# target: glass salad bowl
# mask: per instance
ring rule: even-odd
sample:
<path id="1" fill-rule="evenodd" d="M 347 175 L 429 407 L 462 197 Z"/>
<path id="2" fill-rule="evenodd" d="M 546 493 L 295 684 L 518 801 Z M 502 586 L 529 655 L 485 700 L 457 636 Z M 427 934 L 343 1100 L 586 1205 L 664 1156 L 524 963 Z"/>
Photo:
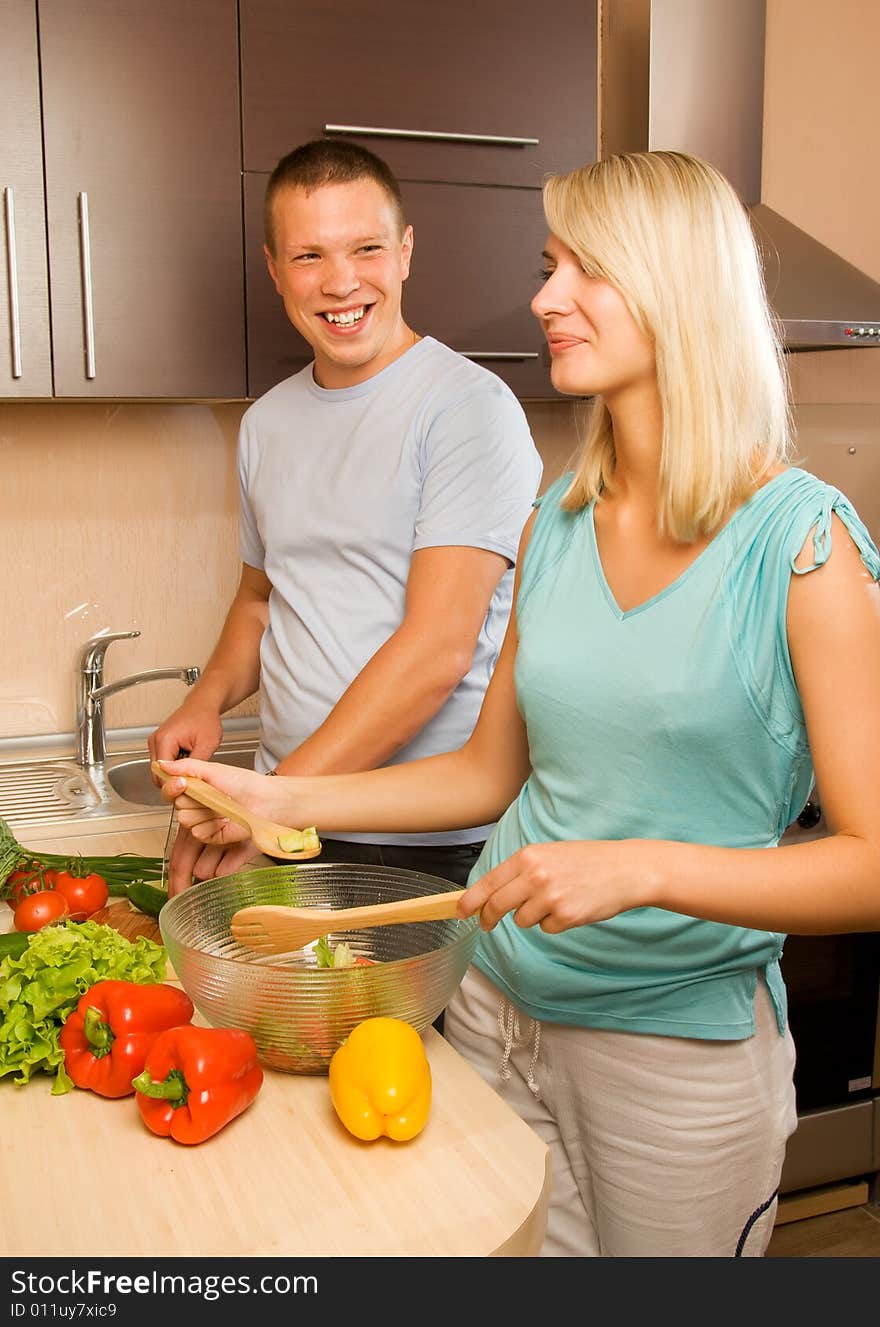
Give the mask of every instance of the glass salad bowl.
<path id="1" fill-rule="evenodd" d="M 230 933 L 230 919 L 239 908 L 259 904 L 330 908 L 357 906 L 458 889 L 452 881 L 414 871 L 361 864 L 313 863 L 250 869 L 194 885 L 164 904 L 158 922 L 174 973 L 204 1019 L 213 1026 L 244 1028 L 254 1038 L 263 1065 L 289 1073 L 318 1074 L 327 1072 L 330 1058 L 358 1023 L 372 1016 L 401 1018 L 421 1032 L 431 1024 L 457 989 L 473 956 L 479 934 L 478 919 L 419 922 L 330 932 L 322 946 L 323 955 L 347 944 L 351 967 L 319 967 L 315 944 L 288 955 L 261 956 L 239 944 Z"/>

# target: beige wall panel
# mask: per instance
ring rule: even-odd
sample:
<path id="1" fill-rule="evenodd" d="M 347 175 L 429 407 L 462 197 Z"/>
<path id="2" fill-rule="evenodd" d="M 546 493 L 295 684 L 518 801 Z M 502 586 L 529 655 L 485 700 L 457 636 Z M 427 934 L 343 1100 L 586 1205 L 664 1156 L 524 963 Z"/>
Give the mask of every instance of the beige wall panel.
<path id="1" fill-rule="evenodd" d="M 238 581 L 236 443 L 238 424 L 246 404 L 192 405 L 8 404 L 0 405 L 0 616 L 4 665 L 0 674 L 0 738 L 72 732 L 75 721 L 75 670 L 80 647 L 89 636 L 104 629 L 140 629 L 141 638 L 117 642 L 108 650 L 105 676 L 109 681 L 146 668 L 204 663 L 215 642 Z M 178 682 L 160 682 L 136 687 L 107 699 L 106 720 L 109 730 L 160 723 L 186 693 Z M 545 461 L 544 487 L 560 473 L 577 441 L 572 404 L 562 401 L 530 404 L 526 408 Z M 255 713 L 253 700 L 233 711 L 235 715 Z"/>
<path id="2" fill-rule="evenodd" d="M 788 359 L 789 371 L 793 400 L 800 403 L 827 404 L 853 402 L 868 404 L 880 404 L 880 348 L 864 348 L 792 354 Z"/>
<path id="3" fill-rule="evenodd" d="M 876 280 L 880 280 L 880 144 L 876 128 L 880 117 L 880 85 L 876 70 L 880 41 L 880 3 L 870 0 L 767 0 L 762 179 L 762 201 L 833 249 Z M 800 402 L 875 403 L 880 400 L 880 350 L 858 349 L 793 355 L 790 360 L 794 399 Z"/>
<path id="4" fill-rule="evenodd" d="M 876 280 L 880 280 L 880 138 L 880 80 L 876 71 L 880 49 L 880 3 L 868 0 L 767 0 L 762 189 L 762 201 L 833 249 Z"/>
<path id="5" fill-rule="evenodd" d="M 841 490 L 851 500 L 876 543 L 880 546 L 880 405 L 807 404 L 798 406 L 796 412 L 798 460 L 803 467 Z"/>
<path id="6" fill-rule="evenodd" d="M 101 629 L 140 629 L 140 639 L 115 643 L 107 653 L 107 681 L 150 667 L 203 664 L 213 645 L 238 578 L 235 442 L 242 406 L 9 404 L 0 408 L 0 569 L 0 613 L 3 621 L 4 665 L 0 678 L 0 737 L 73 731 L 75 709 L 75 672 L 80 645 Z M 177 682 L 158 682 L 133 688 L 107 700 L 106 719 L 109 728 L 140 726 L 160 719 L 180 701 L 185 689 Z"/>

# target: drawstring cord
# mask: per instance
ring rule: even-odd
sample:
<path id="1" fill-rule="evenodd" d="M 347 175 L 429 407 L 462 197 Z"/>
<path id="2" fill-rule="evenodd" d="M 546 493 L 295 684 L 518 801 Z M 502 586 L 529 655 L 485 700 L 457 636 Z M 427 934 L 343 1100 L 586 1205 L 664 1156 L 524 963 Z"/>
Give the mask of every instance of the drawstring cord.
<path id="1" fill-rule="evenodd" d="M 518 1013 L 514 1005 L 503 997 L 499 1004 L 497 1018 L 499 1030 L 503 1045 L 503 1050 L 499 1073 L 501 1080 L 506 1083 L 511 1076 L 510 1059 L 514 1045 L 522 1044 L 524 1040 L 521 1031 Z M 540 1048 L 541 1026 L 538 1020 L 530 1018 L 528 1035 L 532 1040 L 532 1050 L 526 1080 L 529 1089 L 536 1098 L 540 1095 L 540 1089 L 535 1077 L 535 1072 Z"/>

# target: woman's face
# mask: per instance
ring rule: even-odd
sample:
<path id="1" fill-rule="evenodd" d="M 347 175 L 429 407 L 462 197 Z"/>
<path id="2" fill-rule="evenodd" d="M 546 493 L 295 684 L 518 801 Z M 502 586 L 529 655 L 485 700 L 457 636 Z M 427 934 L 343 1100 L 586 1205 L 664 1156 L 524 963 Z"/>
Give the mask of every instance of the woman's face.
<path id="1" fill-rule="evenodd" d="M 531 303 L 531 309 L 542 325 L 552 358 L 551 377 L 554 387 L 562 393 L 573 395 L 602 395 L 609 405 L 624 392 L 647 385 L 656 386 L 656 364 L 653 339 L 638 327 L 618 290 L 602 278 L 589 277 L 572 251 L 554 235 L 550 235 L 544 253 L 545 283 Z"/>

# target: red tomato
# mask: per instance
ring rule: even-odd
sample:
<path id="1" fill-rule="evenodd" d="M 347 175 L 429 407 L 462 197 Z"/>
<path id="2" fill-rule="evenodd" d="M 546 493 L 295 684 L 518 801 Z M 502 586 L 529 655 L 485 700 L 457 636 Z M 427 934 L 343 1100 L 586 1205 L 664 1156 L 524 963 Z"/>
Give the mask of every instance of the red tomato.
<path id="1" fill-rule="evenodd" d="M 58 872 L 51 868 L 40 869 L 39 862 L 32 862 L 11 872 L 6 882 L 7 887 L 11 887 L 7 902 L 13 911 L 22 899 L 41 890 L 54 888 Z"/>
<path id="2" fill-rule="evenodd" d="M 17 931 L 36 931 L 49 924 L 60 921 L 69 915 L 69 908 L 66 898 L 52 890 L 43 890 L 38 893 L 26 896 L 17 906 L 14 913 L 14 926 Z"/>
<path id="3" fill-rule="evenodd" d="M 84 920 L 106 905 L 108 898 L 108 888 L 105 879 L 95 872 L 81 877 L 66 871 L 59 871 L 53 890 L 66 900 L 72 920 Z"/>

